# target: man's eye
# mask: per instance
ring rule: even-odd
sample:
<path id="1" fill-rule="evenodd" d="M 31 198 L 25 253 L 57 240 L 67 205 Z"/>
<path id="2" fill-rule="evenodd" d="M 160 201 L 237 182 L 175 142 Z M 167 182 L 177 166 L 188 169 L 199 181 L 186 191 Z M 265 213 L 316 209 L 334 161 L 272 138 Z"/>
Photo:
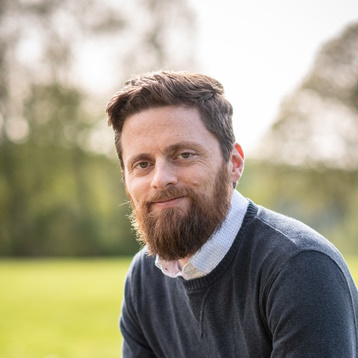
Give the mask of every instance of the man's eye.
<path id="1" fill-rule="evenodd" d="M 185 152 L 183 153 L 181 153 L 180 156 L 185 159 L 189 158 L 191 155 L 191 153 Z"/>
<path id="2" fill-rule="evenodd" d="M 148 162 L 141 162 L 137 164 L 136 167 L 142 169 L 146 169 L 148 166 L 149 165 Z"/>

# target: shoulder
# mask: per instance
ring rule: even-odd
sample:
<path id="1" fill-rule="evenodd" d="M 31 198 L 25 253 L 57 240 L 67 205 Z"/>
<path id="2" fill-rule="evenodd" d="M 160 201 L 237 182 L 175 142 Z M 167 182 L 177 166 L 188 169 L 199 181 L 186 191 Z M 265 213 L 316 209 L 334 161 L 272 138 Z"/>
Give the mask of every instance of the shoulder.
<path id="1" fill-rule="evenodd" d="M 164 286 L 168 285 L 168 282 L 176 281 L 164 275 L 159 268 L 156 267 L 155 262 L 155 257 L 149 255 L 146 247 L 143 247 L 133 258 L 127 273 L 125 285 L 125 290 L 130 292 L 133 297 L 141 297 L 140 294 L 144 292 L 144 297 L 148 298 L 150 294 L 153 295 L 157 292 L 162 291 Z"/>
<path id="2" fill-rule="evenodd" d="M 246 234 L 250 239 L 250 243 L 261 248 L 267 252 L 273 251 L 279 255 L 295 255 L 304 251 L 317 251 L 328 255 L 337 260 L 341 255 L 332 243 L 312 228 L 297 220 L 270 210 L 261 206 L 256 206 L 257 210 L 246 230 Z"/>
<path id="3" fill-rule="evenodd" d="M 160 271 L 155 267 L 155 257 L 149 256 L 147 248 L 143 247 L 138 253 L 136 253 L 132 260 L 127 273 L 127 280 L 135 281 L 145 276 L 150 276 L 152 272 Z"/>
<path id="4" fill-rule="evenodd" d="M 351 281 L 349 270 L 342 256 L 332 243 L 313 229 L 299 221 L 260 206 L 250 203 L 258 209 L 250 220 L 241 236 L 241 244 L 240 251 L 249 263 L 260 280 L 264 279 L 266 283 L 272 282 L 284 270 L 296 270 L 304 273 L 304 269 L 309 269 L 316 266 L 324 265 L 327 269 L 339 272 L 346 278 Z M 304 261 L 308 267 L 302 264 Z"/>

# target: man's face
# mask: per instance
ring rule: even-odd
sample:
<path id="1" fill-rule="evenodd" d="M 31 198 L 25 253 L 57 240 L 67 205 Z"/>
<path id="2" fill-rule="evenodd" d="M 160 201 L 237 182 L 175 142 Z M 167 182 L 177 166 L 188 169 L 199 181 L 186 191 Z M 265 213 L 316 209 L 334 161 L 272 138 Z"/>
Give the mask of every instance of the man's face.
<path id="1" fill-rule="evenodd" d="M 219 143 L 214 135 L 207 130 L 200 118 L 199 112 L 194 108 L 168 106 L 146 110 L 131 116 L 125 120 L 121 136 L 122 154 L 126 190 L 131 201 L 133 212 L 133 222 L 143 242 L 148 245 L 149 254 L 158 254 L 161 258 L 169 260 L 187 257 L 199 249 L 223 220 L 229 207 L 232 190 L 232 182 L 238 179 L 232 175 L 232 160 L 224 164 Z"/>

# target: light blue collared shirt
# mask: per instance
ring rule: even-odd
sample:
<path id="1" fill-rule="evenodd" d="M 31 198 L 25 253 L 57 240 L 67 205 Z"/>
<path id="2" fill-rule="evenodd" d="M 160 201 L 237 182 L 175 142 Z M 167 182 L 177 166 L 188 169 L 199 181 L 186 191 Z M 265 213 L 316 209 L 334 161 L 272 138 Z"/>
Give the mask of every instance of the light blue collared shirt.
<path id="1" fill-rule="evenodd" d="M 181 269 L 177 260 L 173 261 L 167 261 L 160 259 L 157 255 L 155 265 L 161 269 L 164 274 L 170 277 L 176 277 L 181 276 L 185 279 L 188 280 L 201 277 L 208 274 L 219 264 L 231 247 L 241 226 L 249 204 L 248 200 L 235 190 L 234 189 L 229 211 L 220 229 L 213 234 L 210 238 L 189 260 L 185 266 Z"/>

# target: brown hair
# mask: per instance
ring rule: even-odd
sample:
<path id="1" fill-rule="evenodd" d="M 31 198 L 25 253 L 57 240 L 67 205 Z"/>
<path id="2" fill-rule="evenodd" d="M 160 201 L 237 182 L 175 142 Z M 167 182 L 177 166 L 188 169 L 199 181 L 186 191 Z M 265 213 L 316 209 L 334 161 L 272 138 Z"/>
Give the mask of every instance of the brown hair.
<path id="1" fill-rule="evenodd" d="M 208 76 L 195 73 L 167 71 L 162 70 L 135 76 L 128 80 L 123 87 L 109 102 L 106 110 L 108 117 L 108 124 L 113 127 L 115 134 L 115 145 L 122 169 L 124 169 L 122 157 L 121 138 L 122 127 L 126 118 L 132 115 L 151 108 L 167 106 L 181 106 L 194 107 L 198 109 L 205 127 L 218 138 L 225 163 L 229 160 L 232 149 L 235 139 L 232 127 L 232 115 L 233 111 L 232 106 L 223 96 L 224 90 L 222 85 L 216 80 Z"/>

